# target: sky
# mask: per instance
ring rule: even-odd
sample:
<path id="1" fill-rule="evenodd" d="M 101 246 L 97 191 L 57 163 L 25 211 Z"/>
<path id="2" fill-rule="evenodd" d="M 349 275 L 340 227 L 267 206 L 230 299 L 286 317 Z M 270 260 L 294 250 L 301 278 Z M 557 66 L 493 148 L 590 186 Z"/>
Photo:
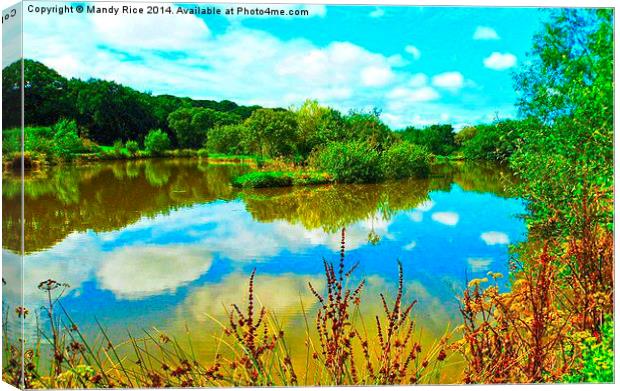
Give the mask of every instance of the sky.
<path id="1" fill-rule="evenodd" d="M 40 15 L 24 12 L 24 57 L 41 61 L 67 77 L 107 79 L 155 94 L 170 94 L 200 99 L 231 100 L 240 104 L 257 104 L 269 107 L 296 107 L 309 98 L 343 111 L 379 108 L 386 123 L 396 130 L 411 125 L 422 126 L 438 123 L 452 123 L 458 130 L 466 125 L 516 116 L 512 75 L 526 60 L 526 54 L 531 48 L 533 35 L 541 29 L 545 14 L 536 8 L 474 8 L 375 6 L 289 6 L 280 7 L 308 9 L 310 15 L 303 17 L 188 15 L 101 15 L 90 14 Z"/>

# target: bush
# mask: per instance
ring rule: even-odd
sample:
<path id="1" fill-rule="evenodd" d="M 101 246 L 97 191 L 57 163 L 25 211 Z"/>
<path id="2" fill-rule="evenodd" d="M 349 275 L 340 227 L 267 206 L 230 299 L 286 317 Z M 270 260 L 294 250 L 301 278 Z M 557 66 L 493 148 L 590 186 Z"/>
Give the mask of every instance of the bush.
<path id="1" fill-rule="evenodd" d="M 147 135 L 144 142 L 146 150 L 153 153 L 159 154 L 170 148 L 170 141 L 169 137 L 165 132 L 160 129 L 155 130 L 151 130 Z"/>
<path id="2" fill-rule="evenodd" d="M 383 176 L 380 166 L 380 157 L 377 151 L 370 147 L 368 143 L 360 141 L 354 141 L 350 142 L 337 142 L 331 143 L 313 153 L 310 159 L 311 164 L 321 171 L 325 171 L 333 177 L 335 181 L 343 183 L 372 183 L 381 180 Z"/>
<path id="3" fill-rule="evenodd" d="M 122 140 L 116 140 L 113 144 L 113 150 L 117 155 L 121 155 L 122 153 L 123 148 L 123 144 Z"/>
<path id="4" fill-rule="evenodd" d="M 132 156 L 135 155 L 136 155 L 139 150 L 139 146 L 138 142 L 133 140 L 128 140 L 130 141 L 127 141 L 125 146 L 127 150 Z"/>
<path id="5" fill-rule="evenodd" d="M 564 381 L 572 383 L 582 383 L 603 382 L 610 383 L 614 381 L 614 323 L 609 315 L 606 320 L 602 325 L 600 339 L 596 336 L 590 335 L 585 336 L 580 342 L 581 357 L 577 358 L 578 370 L 573 370 L 571 374 L 565 376 Z"/>
<path id="6" fill-rule="evenodd" d="M 197 152 L 197 156 L 203 158 L 203 157 L 206 158 L 209 156 L 207 149 L 199 149 Z"/>
<path id="7" fill-rule="evenodd" d="M 51 149 L 53 156 L 63 159 L 71 159 L 74 153 L 80 152 L 82 148 L 82 140 L 79 138 L 78 133 L 77 125 L 75 120 L 69 121 L 71 120 L 62 119 L 52 128 L 53 134 L 52 141 L 53 145 Z"/>
<path id="8" fill-rule="evenodd" d="M 381 156 L 381 169 L 385 178 L 394 179 L 398 179 L 410 177 L 425 177 L 429 175 L 432 154 L 428 152 L 426 148 L 406 142 L 402 142 L 390 146 Z"/>
<path id="9" fill-rule="evenodd" d="M 293 185 L 293 178 L 288 174 L 280 172 L 251 172 L 238 177 L 233 180 L 233 186 L 237 187 L 250 188 L 282 187 L 287 187 Z"/>

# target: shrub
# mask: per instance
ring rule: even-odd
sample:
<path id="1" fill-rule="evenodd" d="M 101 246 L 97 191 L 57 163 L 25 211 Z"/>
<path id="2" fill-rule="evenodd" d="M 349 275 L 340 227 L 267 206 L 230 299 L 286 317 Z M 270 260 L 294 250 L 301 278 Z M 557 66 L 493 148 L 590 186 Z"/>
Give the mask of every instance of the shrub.
<path id="1" fill-rule="evenodd" d="M 197 156 L 202 158 L 202 157 L 206 158 L 210 155 L 209 154 L 207 150 L 208 149 L 199 149 L 197 152 Z"/>
<path id="2" fill-rule="evenodd" d="M 580 370 L 575 370 L 570 374 L 565 376 L 563 380 L 573 383 L 580 383 L 605 382 L 610 383 L 614 381 L 614 323 L 612 317 L 608 316 L 601 329 L 600 337 L 587 333 L 580 342 L 581 357 L 576 360 Z"/>
<path id="3" fill-rule="evenodd" d="M 381 155 L 381 169 L 385 177 L 391 179 L 397 179 L 411 177 L 424 177 L 428 176 L 432 155 L 423 147 L 406 142 L 402 142 L 391 146 Z"/>
<path id="4" fill-rule="evenodd" d="M 52 141 L 53 145 L 51 151 L 54 156 L 63 159 L 70 159 L 74 153 L 79 152 L 82 148 L 82 140 L 79 138 L 78 133 L 77 125 L 75 120 L 69 121 L 71 120 L 62 119 L 52 128 L 53 134 Z"/>
<path id="5" fill-rule="evenodd" d="M 138 142 L 133 140 L 128 140 L 125 146 L 128 152 L 132 155 L 136 155 L 136 154 L 139 150 L 139 146 Z"/>
<path id="6" fill-rule="evenodd" d="M 251 172 L 238 177 L 233 180 L 233 186 L 237 187 L 250 188 L 280 187 L 285 187 L 293 185 L 293 178 L 288 174 L 280 172 Z"/>
<path id="7" fill-rule="evenodd" d="M 146 150 L 153 153 L 161 153 L 170 148 L 170 141 L 169 137 L 165 132 L 160 129 L 155 130 L 151 130 L 147 135 L 144 142 Z"/>
<path id="8" fill-rule="evenodd" d="M 122 154 L 123 144 L 122 140 L 116 140 L 113 144 L 113 150 L 115 154 L 120 155 Z"/>
<path id="9" fill-rule="evenodd" d="M 343 183 L 371 183 L 376 182 L 382 179 L 382 174 L 380 166 L 380 156 L 368 143 L 360 141 L 352 141 L 350 142 L 337 142 L 331 143 L 313 153 L 310 160 L 312 165 L 321 170 L 326 172 L 332 176 L 335 181 Z"/>

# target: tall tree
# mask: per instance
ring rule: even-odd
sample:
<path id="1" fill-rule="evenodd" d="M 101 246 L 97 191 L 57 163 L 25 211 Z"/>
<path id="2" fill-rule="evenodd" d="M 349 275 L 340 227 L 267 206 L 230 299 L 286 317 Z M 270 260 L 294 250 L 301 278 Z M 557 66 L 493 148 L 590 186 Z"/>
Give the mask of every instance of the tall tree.
<path id="1" fill-rule="evenodd" d="M 245 122 L 245 127 L 246 131 L 243 138 L 247 149 L 256 153 L 262 156 L 289 156 L 293 153 L 296 140 L 297 122 L 295 113 L 288 111 L 281 111 L 269 109 L 259 109 L 252 114 Z"/>
<path id="2" fill-rule="evenodd" d="M 533 49 L 525 66 L 516 77 L 516 86 L 520 94 L 519 107 L 522 115 L 538 117 L 543 123 L 539 126 L 531 126 L 522 131 L 523 145 L 511 160 L 525 184 L 523 190 L 526 196 L 535 202 L 529 204 L 535 221 L 542 223 L 552 221 L 559 234 L 576 225 L 578 214 L 574 210 L 586 200 L 586 205 L 606 205 L 602 212 L 602 221 L 610 227 L 612 223 L 613 169 L 613 9 L 564 9 L 554 13 L 542 32 L 535 37 Z M 562 219 L 554 218 L 559 213 Z"/>
<path id="3" fill-rule="evenodd" d="M 143 139 L 149 130 L 156 127 L 157 123 L 151 103 L 151 96 L 113 82 L 94 79 L 84 81 L 74 79 L 70 80 L 70 88 L 75 102 L 77 123 L 89 130 L 88 137 L 99 143 L 110 145 L 116 140 Z"/>
<path id="4" fill-rule="evenodd" d="M 73 108 L 69 96 L 67 79 L 54 70 L 37 61 L 27 59 L 23 60 L 24 71 L 24 119 L 25 125 L 52 125 L 61 118 L 72 114 Z M 21 61 L 17 61 L 2 70 L 3 85 L 2 91 L 3 97 L 3 106 L 4 128 L 21 126 L 21 90 L 20 86 L 22 82 Z"/>

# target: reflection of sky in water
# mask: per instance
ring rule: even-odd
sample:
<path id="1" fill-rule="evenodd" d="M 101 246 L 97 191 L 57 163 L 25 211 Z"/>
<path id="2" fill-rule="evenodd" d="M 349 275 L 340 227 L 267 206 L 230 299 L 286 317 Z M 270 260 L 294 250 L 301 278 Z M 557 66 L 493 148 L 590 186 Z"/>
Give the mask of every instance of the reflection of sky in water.
<path id="1" fill-rule="evenodd" d="M 321 281 L 322 257 L 336 261 L 340 239 L 339 233 L 326 233 L 321 229 L 309 230 L 281 219 L 266 224 L 254 220 L 242 201 L 220 201 L 183 208 L 152 218 L 144 218 L 120 230 L 104 233 L 73 233 L 49 250 L 26 256 L 26 307 L 40 307 L 41 292 L 36 289 L 38 282 L 51 278 L 71 284 L 71 288 L 63 303 L 84 331 L 94 324 L 94 318 L 123 335 L 126 328 L 138 329 L 204 319 L 203 313 L 222 314 L 223 305 L 241 301 L 249 273 L 256 267 L 258 292 L 262 300 L 278 312 L 291 314 L 299 309 L 300 296 L 312 303 L 307 291 L 307 280 Z M 507 274 L 507 245 L 521 239 L 526 228 L 516 216 L 524 211 L 519 200 L 499 198 L 489 193 L 466 192 L 454 183 L 449 192 L 436 191 L 429 193 L 430 199 L 416 208 L 398 212 L 387 221 L 378 214 L 347 227 L 347 262 L 360 261 L 359 275 L 368 279 L 367 296 L 376 298 L 379 291 L 392 288 L 397 276 L 396 260 L 402 260 L 410 297 L 419 298 L 418 317 L 431 323 L 436 316 L 454 320 L 458 313 L 455 295 L 467 279 L 485 275 L 490 270 Z M 369 232 L 375 232 L 381 239 L 375 246 L 368 242 Z M 10 252 L 3 250 L 3 256 L 12 257 Z"/>

